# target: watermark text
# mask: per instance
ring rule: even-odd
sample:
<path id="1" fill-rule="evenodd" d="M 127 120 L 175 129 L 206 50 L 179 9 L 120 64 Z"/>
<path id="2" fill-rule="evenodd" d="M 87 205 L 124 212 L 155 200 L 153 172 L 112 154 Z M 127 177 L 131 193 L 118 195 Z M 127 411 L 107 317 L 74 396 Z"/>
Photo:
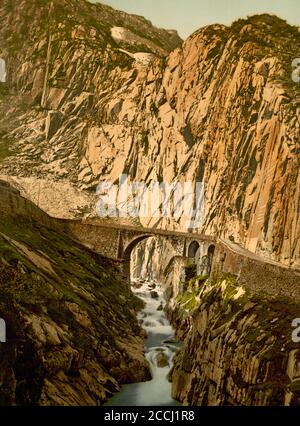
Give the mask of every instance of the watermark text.
<path id="1" fill-rule="evenodd" d="M 6 324 L 4 319 L 0 318 L 0 343 L 5 343 L 6 341 Z"/>
<path id="2" fill-rule="evenodd" d="M 294 329 L 292 333 L 292 341 L 295 343 L 300 343 L 300 318 L 297 318 L 292 321 L 292 326 Z"/>
<path id="3" fill-rule="evenodd" d="M 97 193 L 99 200 L 96 207 L 97 215 L 102 218 L 106 217 L 113 218 L 166 218 L 173 219 L 177 222 L 183 218 L 186 222 L 186 228 L 200 228 L 204 215 L 204 186 L 202 182 L 152 182 L 148 184 L 144 182 L 130 181 L 128 175 L 124 174 L 119 177 L 119 181 L 118 185 L 108 182 L 101 182 L 97 188 Z"/>
<path id="4" fill-rule="evenodd" d="M 300 58 L 295 58 L 292 62 L 292 69 L 293 67 L 292 75 L 292 79 L 295 83 L 299 83 L 300 81 Z"/>

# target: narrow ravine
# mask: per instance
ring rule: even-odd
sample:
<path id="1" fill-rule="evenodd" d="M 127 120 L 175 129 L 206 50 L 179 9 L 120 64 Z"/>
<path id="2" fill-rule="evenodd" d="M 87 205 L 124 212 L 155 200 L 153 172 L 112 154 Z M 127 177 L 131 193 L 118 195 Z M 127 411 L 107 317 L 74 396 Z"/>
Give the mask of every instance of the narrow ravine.
<path id="1" fill-rule="evenodd" d="M 168 374 L 172 366 L 172 361 L 175 354 L 179 350 L 179 345 L 175 338 L 175 333 L 163 310 L 165 302 L 160 284 L 156 281 L 135 280 L 132 283 L 133 292 L 141 299 L 145 302 L 145 307 L 139 314 L 139 319 L 143 327 L 147 333 L 147 337 L 145 341 L 145 355 L 150 365 L 152 376 L 152 380 L 145 382 L 134 384 L 124 385 L 119 393 L 116 394 L 105 404 L 111 406 L 149 406 L 156 405 L 161 406 L 180 405 L 177 401 L 173 400 L 171 396 L 171 384 L 168 380 Z"/>

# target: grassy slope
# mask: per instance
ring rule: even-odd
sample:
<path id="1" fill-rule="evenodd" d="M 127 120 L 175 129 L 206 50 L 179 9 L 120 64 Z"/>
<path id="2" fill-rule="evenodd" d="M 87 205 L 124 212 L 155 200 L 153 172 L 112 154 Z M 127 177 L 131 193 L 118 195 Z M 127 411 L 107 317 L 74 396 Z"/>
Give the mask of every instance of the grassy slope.
<path id="1" fill-rule="evenodd" d="M 0 316 L 7 321 L 7 343 L 0 345 L 0 404 L 88 404 L 101 403 L 110 391 L 118 389 L 118 383 L 129 382 L 143 378 L 147 372 L 141 353 L 143 340 L 140 335 L 140 329 L 135 318 L 135 311 L 141 303 L 131 294 L 117 269 L 111 262 L 84 249 L 69 239 L 36 224 L 30 224 L 21 218 L 17 221 L 0 219 Z M 136 371 L 131 373 L 133 365 Z"/>

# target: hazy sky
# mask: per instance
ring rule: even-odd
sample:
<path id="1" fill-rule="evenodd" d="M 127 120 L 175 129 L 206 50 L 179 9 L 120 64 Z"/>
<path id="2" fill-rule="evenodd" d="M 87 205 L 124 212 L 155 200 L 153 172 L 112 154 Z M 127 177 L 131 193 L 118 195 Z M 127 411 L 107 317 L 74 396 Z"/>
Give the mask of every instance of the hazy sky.
<path id="1" fill-rule="evenodd" d="M 277 15 L 292 24 L 300 26 L 300 0 L 102 0 L 99 2 L 107 4 L 117 9 L 136 14 L 141 15 L 151 20 L 155 26 L 172 29 L 177 29 L 181 36 L 185 38 L 199 28 L 212 23 L 221 23 L 227 25 L 239 18 L 247 17 L 249 15 L 268 12 Z M 96 0 L 89 0 L 96 3 Z"/>

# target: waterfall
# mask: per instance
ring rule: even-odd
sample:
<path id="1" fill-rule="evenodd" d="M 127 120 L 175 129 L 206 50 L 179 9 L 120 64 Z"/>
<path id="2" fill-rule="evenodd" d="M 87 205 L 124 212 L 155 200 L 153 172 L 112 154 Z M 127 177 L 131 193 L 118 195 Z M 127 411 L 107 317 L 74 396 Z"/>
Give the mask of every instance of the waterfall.
<path id="1" fill-rule="evenodd" d="M 165 301 L 163 295 L 163 291 L 159 282 L 153 279 L 149 280 L 141 279 L 134 279 L 132 282 L 132 288 L 134 293 L 145 302 L 145 306 L 138 316 L 142 326 L 148 334 L 145 343 L 145 356 L 149 363 L 152 375 L 152 380 L 146 382 L 134 384 L 124 385 L 121 391 L 113 396 L 106 405 L 113 406 L 152 406 L 156 405 L 161 406 L 179 405 L 180 404 L 171 398 L 171 384 L 168 379 L 168 374 L 172 366 L 172 361 L 173 357 L 179 348 L 179 343 L 176 341 L 174 331 L 166 317 L 164 310 Z"/>

